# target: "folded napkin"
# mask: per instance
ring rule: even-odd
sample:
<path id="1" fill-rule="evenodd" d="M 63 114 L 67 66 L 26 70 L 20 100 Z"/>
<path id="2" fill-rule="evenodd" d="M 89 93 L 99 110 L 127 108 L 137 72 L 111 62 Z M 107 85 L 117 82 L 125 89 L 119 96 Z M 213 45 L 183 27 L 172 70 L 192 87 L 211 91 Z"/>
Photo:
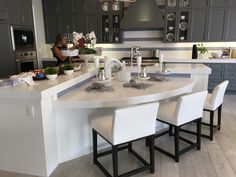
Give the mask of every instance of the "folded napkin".
<path id="1" fill-rule="evenodd" d="M 24 85 L 26 84 L 31 86 L 35 84 L 34 83 L 32 76 L 33 78 L 34 74 L 30 72 L 26 73 L 22 73 L 18 75 L 14 75 L 10 77 L 10 80 L 14 81 L 13 82 L 13 86 L 17 86 Z"/>
<path id="2" fill-rule="evenodd" d="M 146 83 L 138 83 L 133 79 L 131 79 L 129 83 L 127 83 L 123 84 L 123 87 L 130 87 L 138 89 L 143 89 L 143 90 L 153 85 Z"/>

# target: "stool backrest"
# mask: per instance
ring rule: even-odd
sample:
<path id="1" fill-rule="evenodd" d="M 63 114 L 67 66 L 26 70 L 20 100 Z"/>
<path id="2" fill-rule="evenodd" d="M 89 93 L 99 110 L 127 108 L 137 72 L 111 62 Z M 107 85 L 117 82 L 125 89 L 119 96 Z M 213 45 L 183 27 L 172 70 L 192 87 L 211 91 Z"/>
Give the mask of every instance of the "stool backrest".
<path id="1" fill-rule="evenodd" d="M 115 112 L 113 120 L 113 144 L 118 144 L 126 142 L 137 139 L 154 134 L 155 134 L 155 127 L 156 117 L 159 105 L 159 104 L 160 103 L 156 102 L 155 103 L 151 103 L 125 108 L 120 109 L 116 109 Z"/>
<path id="2" fill-rule="evenodd" d="M 226 81 L 224 81 L 215 87 L 213 91 L 210 99 L 210 103 L 214 109 L 215 109 L 223 103 L 224 95 L 229 82 L 227 79 Z"/>
<path id="3" fill-rule="evenodd" d="M 203 108 L 205 100 L 207 95 L 207 91 L 200 91 L 202 92 L 198 92 L 183 96 L 179 98 L 176 108 L 175 112 L 175 116 L 177 125 L 182 125 L 186 123 L 190 122 L 194 120 L 202 117 L 203 112 Z"/>

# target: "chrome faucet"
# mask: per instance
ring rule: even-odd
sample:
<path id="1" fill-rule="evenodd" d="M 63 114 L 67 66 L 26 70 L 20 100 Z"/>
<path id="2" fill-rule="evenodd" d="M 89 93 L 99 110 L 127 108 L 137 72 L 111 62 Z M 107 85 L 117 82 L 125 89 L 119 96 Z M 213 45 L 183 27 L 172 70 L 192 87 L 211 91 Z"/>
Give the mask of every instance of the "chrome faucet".
<path id="1" fill-rule="evenodd" d="M 133 59 L 137 57 L 140 52 L 139 53 L 140 47 L 141 46 L 132 46 L 131 48 L 130 55 L 131 63 L 131 67 L 133 67 Z"/>

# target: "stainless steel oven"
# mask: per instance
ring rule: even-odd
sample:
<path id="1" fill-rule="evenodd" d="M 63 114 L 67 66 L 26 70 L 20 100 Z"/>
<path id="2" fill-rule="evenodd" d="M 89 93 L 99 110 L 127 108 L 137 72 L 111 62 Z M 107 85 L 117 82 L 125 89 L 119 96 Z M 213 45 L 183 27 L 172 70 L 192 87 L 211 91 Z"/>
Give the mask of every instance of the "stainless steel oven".
<path id="1" fill-rule="evenodd" d="M 22 72 L 26 72 L 31 71 L 37 69 L 38 65 L 36 54 L 36 51 L 16 51 L 16 58 L 17 68 L 19 73 Z"/>

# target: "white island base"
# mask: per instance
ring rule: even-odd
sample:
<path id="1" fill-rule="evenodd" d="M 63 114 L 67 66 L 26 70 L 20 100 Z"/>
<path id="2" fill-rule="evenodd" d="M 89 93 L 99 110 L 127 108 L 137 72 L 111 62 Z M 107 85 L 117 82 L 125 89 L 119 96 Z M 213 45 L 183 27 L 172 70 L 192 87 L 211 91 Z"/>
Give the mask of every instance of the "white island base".
<path id="1" fill-rule="evenodd" d="M 167 88 L 158 90 L 154 94 L 154 88 L 150 93 L 142 92 L 142 97 L 140 90 L 132 90 L 133 98 L 127 98 L 128 94 L 122 96 L 127 99 L 125 103 L 122 99 L 113 96 L 119 96 L 114 94 L 104 98 L 102 93 L 87 95 L 80 94 L 84 91 L 85 84 L 78 88 L 74 88 L 65 95 L 58 97 L 58 93 L 61 93 L 70 88 L 94 76 L 95 72 L 91 70 L 84 69 L 83 71 L 77 72 L 70 76 L 60 76 L 54 81 L 38 81 L 36 85 L 31 87 L 26 86 L 11 88 L 0 88 L 0 111 L 1 115 L 0 122 L 0 169 L 3 170 L 40 176 L 49 176 L 58 165 L 63 162 L 87 154 L 91 152 L 91 129 L 90 124 L 91 120 L 90 115 L 94 113 L 98 110 L 105 112 L 110 111 L 113 107 L 120 106 L 124 106 L 159 100 L 185 93 L 191 90 L 193 82 L 191 79 L 184 78 L 177 81 L 174 87 L 169 86 L 169 93 Z M 208 68 L 202 65 L 200 68 L 192 68 L 192 70 L 184 71 L 186 73 L 193 73 L 197 70 L 201 70 L 201 74 L 208 76 L 209 72 Z"/>

